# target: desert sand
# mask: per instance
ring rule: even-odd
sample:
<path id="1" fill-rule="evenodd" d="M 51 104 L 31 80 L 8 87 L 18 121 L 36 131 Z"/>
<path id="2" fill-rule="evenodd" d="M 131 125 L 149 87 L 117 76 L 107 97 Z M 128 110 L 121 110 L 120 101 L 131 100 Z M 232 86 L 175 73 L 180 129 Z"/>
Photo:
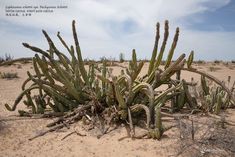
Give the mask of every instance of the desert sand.
<path id="1" fill-rule="evenodd" d="M 175 127 L 167 131 L 160 141 L 151 139 L 134 139 L 128 138 L 120 139 L 127 136 L 127 132 L 125 127 L 119 127 L 115 130 L 105 135 L 98 139 L 99 131 L 95 129 L 88 132 L 85 127 L 79 123 L 73 124 L 70 129 L 64 128 L 57 132 L 52 132 L 31 141 L 27 140 L 37 133 L 46 129 L 46 125 L 53 120 L 45 118 L 34 119 L 25 117 L 19 117 L 17 110 L 20 109 L 28 110 L 22 102 L 18 106 L 16 111 L 12 112 L 7 111 L 4 106 L 5 103 L 12 105 L 14 101 L 21 91 L 21 86 L 23 82 L 27 77 L 26 71 L 33 72 L 32 63 L 23 64 L 17 63 L 14 65 L 0 67 L 0 72 L 17 72 L 19 77 L 11 80 L 4 79 L 0 79 L 0 157 L 14 157 L 49 156 L 47 157 L 60 156 L 70 157 L 85 156 L 104 157 L 112 156 L 116 157 L 123 156 L 132 156 L 136 157 L 149 156 L 159 156 L 163 157 L 168 156 L 235 156 L 235 109 L 229 109 L 219 115 L 225 117 L 226 122 L 222 128 L 219 123 L 221 119 L 219 117 L 209 116 L 202 113 L 195 114 L 190 117 L 194 119 L 195 133 L 195 140 L 191 140 L 190 132 L 191 122 L 188 118 L 181 121 L 185 124 L 182 128 Z M 231 82 L 235 81 L 235 64 L 226 65 L 222 63 L 215 64 L 213 63 L 208 63 L 204 64 L 192 65 L 200 70 L 205 71 L 221 80 L 227 81 L 228 76 L 231 76 Z M 197 81 L 200 79 L 199 75 L 187 72 L 183 72 L 182 77 L 190 81 L 192 76 Z M 63 140 L 61 139 L 75 130 L 87 136 L 81 136 L 73 134 Z M 163 124 L 179 124 L 179 120 L 172 119 L 169 121 L 163 121 Z M 121 67 L 113 66 L 113 72 L 117 74 L 121 71 Z M 146 72 L 148 66 L 146 62 L 141 74 Z M 142 131 L 140 128 L 136 128 L 136 134 Z M 122 63 L 122 66 L 126 66 L 128 63 Z M 210 69 L 215 67 L 215 71 Z"/>

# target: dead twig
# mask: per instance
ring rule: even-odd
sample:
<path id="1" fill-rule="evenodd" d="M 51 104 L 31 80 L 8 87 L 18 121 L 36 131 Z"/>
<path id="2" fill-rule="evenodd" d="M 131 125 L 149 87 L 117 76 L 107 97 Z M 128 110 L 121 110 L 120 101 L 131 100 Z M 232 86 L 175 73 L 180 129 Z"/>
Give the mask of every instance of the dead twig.
<path id="1" fill-rule="evenodd" d="M 82 134 L 75 130 L 75 131 L 72 132 L 64 136 L 61 140 L 63 140 L 71 135 L 75 133 L 80 136 L 87 136 L 84 134 Z"/>
<path id="2" fill-rule="evenodd" d="M 40 133 L 36 135 L 31 138 L 29 138 L 30 141 L 36 138 L 43 136 L 48 133 L 51 132 L 55 131 L 64 127 L 64 124 L 60 124 L 56 126 L 47 130 Z"/>

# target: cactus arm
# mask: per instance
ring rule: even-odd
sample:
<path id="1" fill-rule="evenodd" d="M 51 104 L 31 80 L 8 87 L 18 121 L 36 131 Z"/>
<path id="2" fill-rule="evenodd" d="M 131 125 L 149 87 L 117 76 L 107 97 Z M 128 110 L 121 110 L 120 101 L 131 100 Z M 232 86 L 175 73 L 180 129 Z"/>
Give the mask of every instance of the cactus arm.
<path id="1" fill-rule="evenodd" d="M 158 22 L 156 25 L 156 33 L 154 46 L 150 62 L 148 71 L 148 75 L 150 75 L 154 67 L 155 61 L 157 55 L 158 45 L 160 37 L 160 30 L 159 32 L 160 25 Z"/>
<path id="2" fill-rule="evenodd" d="M 177 85 L 177 86 L 169 88 L 160 94 L 156 97 L 155 96 L 154 105 L 160 104 L 159 103 L 162 99 L 163 98 L 169 93 L 173 91 L 181 88 L 183 84 L 181 83 Z"/>
<path id="3" fill-rule="evenodd" d="M 57 100 L 55 96 L 53 95 L 51 95 L 52 100 L 54 101 L 54 105 L 51 107 L 55 110 L 60 110 L 58 111 L 63 113 L 66 109 L 65 106 L 58 101 Z"/>
<path id="4" fill-rule="evenodd" d="M 158 130 L 159 128 L 159 131 L 163 131 L 163 129 L 161 117 L 161 107 L 157 106 L 155 108 L 155 126 Z"/>
<path id="5" fill-rule="evenodd" d="M 161 63 L 162 59 L 166 44 L 167 44 L 167 40 L 169 35 L 169 29 L 168 22 L 166 19 L 165 24 L 165 29 L 164 36 L 161 48 L 157 58 L 157 60 L 155 64 L 155 68 L 158 68 Z"/>
<path id="6" fill-rule="evenodd" d="M 147 130 L 150 126 L 150 113 L 149 109 L 146 105 L 142 104 L 136 104 L 132 106 L 130 106 L 131 112 L 135 112 L 140 110 L 141 109 L 145 111 L 146 115 L 146 122 Z"/>
<path id="7" fill-rule="evenodd" d="M 36 84 L 35 86 L 31 86 L 31 87 L 21 92 L 20 94 L 16 99 L 12 107 L 11 107 L 7 104 L 5 104 L 6 109 L 10 111 L 15 111 L 16 108 L 19 103 L 25 94 L 31 91 L 31 90 L 39 88 Z"/>
<path id="8" fill-rule="evenodd" d="M 173 41 L 173 42 L 169 51 L 165 66 L 165 68 L 166 70 L 169 66 L 171 62 L 174 52 L 175 49 L 177 44 L 179 33 L 179 29 L 177 26 L 175 35 Z"/>
<path id="9" fill-rule="evenodd" d="M 127 111 L 128 115 L 128 119 L 130 128 L 130 134 L 131 138 L 133 138 L 135 134 L 133 123 L 132 118 L 131 111 L 129 107 L 127 109 L 128 113 Z"/>
<path id="10" fill-rule="evenodd" d="M 35 57 L 33 57 L 33 64 L 34 70 L 36 74 L 37 77 L 40 78 L 41 78 L 42 74 L 41 74 L 37 64 L 37 61 Z"/>
<path id="11" fill-rule="evenodd" d="M 186 98 L 185 93 L 185 91 L 183 90 L 182 89 L 178 97 L 177 102 L 178 106 L 177 104 L 178 109 L 182 109 L 184 107 L 185 101 L 185 96 Z"/>
<path id="12" fill-rule="evenodd" d="M 125 108 L 126 110 L 127 106 L 124 99 L 121 94 L 119 90 L 118 85 L 115 85 L 115 95 L 119 104 L 119 108 L 124 110 Z"/>
<path id="13" fill-rule="evenodd" d="M 194 51 L 191 51 L 191 52 L 188 58 L 187 63 L 187 67 L 190 68 L 191 68 L 191 66 L 193 62 L 194 56 Z"/>
<path id="14" fill-rule="evenodd" d="M 32 80 L 29 78 L 27 78 L 23 83 L 21 89 L 24 90 L 25 90 L 25 86 L 28 85 L 26 84 Z M 34 75 L 33 77 L 35 77 Z M 28 72 L 28 71 L 27 70 L 27 72 Z"/>
<path id="15" fill-rule="evenodd" d="M 71 65 L 72 63 L 72 68 L 75 69 L 75 68 L 78 64 L 78 61 L 74 54 L 74 48 L 71 44 L 70 50 L 71 48 L 70 54 L 72 58 L 72 62 Z"/>
<path id="16" fill-rule="evenodd" d="M 66 43 L 60 35 L 60 32 L 57 32 L 57 36 L 61 42 L 63 46 L 67 49 L 67 50 L 71 55 L 71 51 Z"/>
<path id="17" fill-rule="evenodd" d="M 41 54 L 49 59 L 51 59 L 50 55 L 46 52 L 42 50 L 39 48 L 32 46 L 31 46 L 27 43 L 22 43 L 24 47 L 25 47 L 32 50 L 32 51 L 37 52 Z"/>
<path id="18" fill-rule="evenodd" d="M 145 63 L 141 61 L 138 65 L 135 71 L 132 76 L 132 81 L 134 81 L 136 79 L 140 72 L 144 64 Z"/>
<path id="19" fill-rule="evenodd" d="M 40 68 L 48 80 L 53 84 L 55 83 L 53 78 L 52 78 L 48 72 L 48 66 L 46 62 L 43 62 L 37 54 L 35 54 L 35 59 L 38 64 L 40 67 Z"/>
<path id="20" fill-rule="evenodd" d="M 71 105 L 75 107 L 78 106 L 78 103 L 72 101 L 66 98 L 60 94 L 55 90 L 52 88 L 45 85 L 41 85 L 41 87 L 44 91 L 48 93 L 48 95 L 52 96 L 53 94 L 59 101 L 64 102 L 62 103 L 67 105 L 67 106 Z"/>
<path id="21" fill-rule="evenodd" d="M 89 86 L 89 79 L 88 81 L 87 73 L 85 69 L 84 63 L 82 58 L 81 51 L 79 44 L 77 35 L 75 25 L 75 21 L 73 20 L 72 24 L 72 28 L 75 44 L 76 49 L 78 60 L 79 68 L 82 76 L 87 86 L 88 84 Z"/>
<path id="22" fill-rule="evenodd" d="M 177 60 L 172 64 L 164 71 L 163 72 L 161 75 L 160 80 L 165 80 L 166 79 L 168 74 L 172 72 L 175 68 L 175 67 L 181 63 L 185 57 L 185 54 L 181 54 L 183 55 L 179 56 Z"/>
<path id="23" fill-rule="evenodd" d="M 103 61 L 102 73 L 102 77 L 106 78 L 107 73 L 106 60 Z M 102 95 L 104 96 L 106 92 L 106 82 L 104 81 L 102 81 Z"/>
<path id="24" fill-rule="evenodd" d="M 205 77 L 206 76 L 201 75 L 201 84 L 203 91 L 204 95 L 209 95 L 210 94 L 209 91 L 209 86 L 208 88 L 207 83 Z"/>
<path id="25" fill-rule="evenodd" d="M 53 42 L 45 30 L 42 30 L 43 33 L 45 37 L 46 38 L 49 45 L 50 49 L 49 51 L 51 55 L 50 57 L 53 59 L 53 53 L 55 53 L 59 58 L 59 60 L 62 64 L 67 70 L 69 69 L 68 66 L 70 64 L 69 59 L 62 53 L 58 51 L 60 50 L 58 50 Z"/>
<path id="26" fill-rule="evenodd" d="M 177 69 L 175 68 L 180 66 L 177 66 L 181 64 L 185 62 L 181 62 L 184 60 L 185 56 L 185 54 L 183 54 L 179 56 L 178 59 L 165 70 L 163 71 L 161 75 L 160 80 L 165 80 L 169 74 L 173 71 L 174 72 L 181 69 L 182 68 L 175 70 Z M 158 70 L 158 68 L 154 68 L 154 69 L 149 76 L 146 81 L 146 83 L 151 83 L 153 81 L 154 77 L 156 74 L 156 70 Z"/>
<path id="27" fill-rule="evenodd" d="M 93 62 L 90 67 L 90 72 L 89 77 L 90 87 L 92 87 L 93 83 L 95 80 L 95 70 Z"/>
<path id="28" fill-rule="evenodd" d="M 57 72 L 59 77 L 60 77 L 61 82 L 66 86 L 68 91 L 78 100 L 81 100 L 81 97 L 78 95 L 80 95 L 78 91 L 76 90 L 75 89 L 73 84 L 67 79 L 68 75 L 65 75 L 65 71 L 59 66 L 59 64 L 54 61 L 53 62 L 54 68 L 55 68 Z"/>
<path id="29" fill-rule="evenodd" d="M 136 52 L 134 48 L 132 52 L 132 57 L 133 69 L 137 69 L 137 61 Z"/>
<path id="30" fill-rule="evenodd" d="M 222 94 L 220 93 L 218 94 L 217 95 L 217 101 L 215 107 L 215 114 L 219 114 L 222 106 L 223 101 L 222 103 Z"/>
<path id="31" fill-rule="evenodd" d="M 36 114 L 34 113 L 36 113 L 36 108 L 29 93 L 30 92 L 26 92 L 25 94 L 28 100 L 28 105 L 32 107 L 32 113 Z"/>

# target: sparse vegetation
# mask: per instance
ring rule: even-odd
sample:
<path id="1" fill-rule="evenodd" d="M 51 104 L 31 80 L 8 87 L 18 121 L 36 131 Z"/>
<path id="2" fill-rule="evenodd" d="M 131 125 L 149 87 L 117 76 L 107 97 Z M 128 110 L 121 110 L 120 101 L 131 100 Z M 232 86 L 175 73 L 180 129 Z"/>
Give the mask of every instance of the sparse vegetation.
<path id="1" fill-rule="evenodd" d="M 221 69 L 222 68 L 211 66 L 209 68 L 210 73 L 211 72 L 215 72 Z"/>
<path id="2" fill-rule="evenodd" d="M 5 57 L 1 57 L 0 55 L 0 65 L 2 62 L 9 61 L 13 60 L 13 57 L 9 54 L 5 54 Z"/>
<path id="3" fill-rule="evenodd" d="M 31 57 L 27 58 L 23 58 L 13 59 L 11 58 L 10 60 L 8 56 L 8 60 L 3 60 L 5 61 L 0 62 L 0 66 L 8 66 L 13 64 L 17 62 L 19 62 L 23 64 L 31 63 L 32 59 Z"/>
<path id="4" fill-rule="evenodd" d="M 120 63 L 123 63 L 125 61 L 124 57 L 125 59 L 124 54 L 125 53 L 120 53 L 119 55 L 119 59 Z"/>
<path id="5" fill-rule="evenodd" d="M 2 73 L 0 73 L 0 78 L 5 79 L 11 79 L 18 78 L 18 73 L 14 72 L 5 72 L 7 73 L 4 72 Z"/>
<path id="6" fill-rule="evenodd" d="M 50 129 L 31 138 L 30 140 L 43 135 L 48 132 L 55 131 L 71 124 L 79 120 L 85 120 L 91 125 L 98 123 L 103 126 L 101 128 L 102 135 L 106 133 L 111 124 L 125 123 L 130 127 L 130 137 L 136 138 L 141 136 L 135 134 L 134 125 L 138 125 L 138 121 L 144 119 L 146 132 L 141 137 L 146 137 L 156 139 L 160 139 L 165 131 L 174 126 L 165 126 L 162 122 L 162 116 L 163 112 L 172 113 L 180 111 L 186 107 L 191 113 L 197 110 L 210 112 L 218 114 L 220 109 L 224 109 L 222 103 L 225 102 L 228 107 L 234 104 L 234 98 L 230 90 L 220 81 L 209 74 L 199 71 L 192 67 L 194 52 L 192 51 L 187 60 L 187 66 L 185 69 L 184 64 L 186 63 L 185 54 L 180 55 L 173 63 L 172 59 L 178 40 L 179 32 L 179 28 L 176 28 L 176 32 L 165 63 L 162 68 L 160 68 L 169 34 L 169 30 L 168 21 L 165 22 L 165 30 L 161 47 L 158 52 L 158 46 L 160 37 L 159 22 L 156 27 L 156 34 L 154 46 L 148 70 L 145 76 L 141 77 L 139 75 L 144 63 L 143 61 L 138 62 L 135 48 L 132 52 L 132 58 L 129 62 L 129 66 L 124 70 L 118 76 L 114 76 L 107 66 L 107 60 L 103 58 L 101 67 L 97 66 L 96 63 L 90 63 L 87 71 L 85 68 L 74 22 L 73 20 L 72 27 L 73 35 L 75 46 L 68 46 L 59 33 L 57 35 L 63 45 L 68 51 L 71 56 L 71 59 L 58 50 L 49 36 L 43 29 L 43 33 L 48 42 L 50 48 L 48 52 L 36 47 L 32 46 L 27 43 L 23 43 L 23 46 L 42 55 L 40 57 L 37 53 L 33 58 L 33 63 L 35 75 L 27 71 L 28 77 L 23 84 L 21 93 L 12 106 L 5 104 L 5 107 L 10 111 L 14 111 L 24 95 L 27 99 L 23 101 L 26 106 L 31 107 L 31 112 L 19 110 L 20 115 L 39 114 L 48 114 L 48 107 L 51 114 L 59 113 L 65 115 L 47 126 L 51 128 Z M 189 89 L 195 86 L 181 78 L 181 71 L 189 71 L 202 75 L 201 85 L 203 90 L 203 100 L 208 101 L 211 90 L 205 82 L 205 78 L 214 81 L 218 90 L 216 102 L 205 104 L 213 109 L 211 110 L 204 109 L 203 103 L 197 100 L 196 96 L 191 93 Z M 168 85 L 168 88 L 164 90 L 158 90 L 161 85 Z M 34 96 L 32 90 L 38 92 Z M 171 78 L 176 73 L 176 79 Z M 59 57 L 56 61 L 54 56 Z"/>
<path id="7" fill-rule="evenodd" d="M 203 60 L 199 60 L 197 61 L 193 61 L 197 64 L 203 64 L 207 63 Z"/>
<path id="8" fill-rule="evenodd" d="M 223 61 L 217 60 L 215 60 L 214 63 L 218 64 L 222 62 Z"/>

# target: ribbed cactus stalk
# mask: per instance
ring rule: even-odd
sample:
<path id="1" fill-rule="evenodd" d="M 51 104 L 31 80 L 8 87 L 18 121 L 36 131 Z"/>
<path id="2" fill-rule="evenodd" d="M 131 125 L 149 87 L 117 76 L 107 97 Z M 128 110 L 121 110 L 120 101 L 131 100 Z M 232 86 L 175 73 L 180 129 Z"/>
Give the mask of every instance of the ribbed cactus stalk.
<path id="1" fill-rule="evenodd" d="M 156 33 L 154 46 L 151 59 L 150 62 L 148 71 L 148 75 L 150 75 L 153 70 L 155 62 L 156 57 L 157 55 L 158 47 L 160 36 L 160 29 L 159 31 L 160 27 L 160 25 L 158 22 L 156 25 Z"/>
<path id="2" fill-rule="evenodd" d="M 191 51 L 191 52 L 188 58 L 187 63 L 187 67 L 190 68 L 191 68 L 191 65 L 193 61 L 194 57 L 194 51 Z"/>
<path id="3" fill-rule="evenodd" d="M 217 101 L 215 105 L 215 114 L 219 114 L 222 106 L 222 93 L 218 93 L 217 96 Z"/>
<path id="4" fill-rule="evenodd" d="M 38 89 L 39 87 L 36 85 L 32 86 L 30 88 L 26 89 L 22 92 L 21 93 L 16 99 L 12 107 L 11 107 L 7 104 L 5 104 L 6 109 L 10 111 L 14 111 L 16 108 L 18 104 L 26 93 L 27 93 L 34 89 Z"/>
<path id="5" fill-rule="evenodd" d="M 177 26 L 175 35 L 173 41 L 173 42 L 169 51 L 165 66 L 165 69 L 168 68 L 171 62 L 174 52 L 175 49 L 178 41 L 179 32 L 179 28 Z"/>
<path id="6" fill-rule="evenodd" d="M 81 51 L 77 36 L 75 24 L 75 21 L 72 22 L 72 27 L 73 33 L 75 44 L 77 54 L 78 62 L 79 69 L 83 78 L 87 85 L 89 84 L 89 79 L 88 81 L 87 73 L 85 69 L 81 53 Z"/>
<path id="7" fill-rule="evenodd" d="M 207 83 L 205 77 L 206 76 L 201 75 L 201 84 L 203 91 L 204 95 L 209 95 L 209 86 L 208 88 Z"/>
<path id="8" fill-rule="evenodd" d="M 160 51 L 157 58 L 155 65 L 155 68 L 158 68 L 161 63 L 162 59 L 166 44 L 167 44 L 167 40 L 169 35 L 169 23 L 167 19 L 165 22 L 165 29 L 164 36 Z"/>
<path id="9" fill-rule="evenodd" d="M 163 132 L 163 128 L 161 118 L 161 107 L 157 106 L 155 108 L 155 126 L 158 130 L 159 128 L 160 134 L 160 136 Z"/>

